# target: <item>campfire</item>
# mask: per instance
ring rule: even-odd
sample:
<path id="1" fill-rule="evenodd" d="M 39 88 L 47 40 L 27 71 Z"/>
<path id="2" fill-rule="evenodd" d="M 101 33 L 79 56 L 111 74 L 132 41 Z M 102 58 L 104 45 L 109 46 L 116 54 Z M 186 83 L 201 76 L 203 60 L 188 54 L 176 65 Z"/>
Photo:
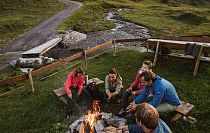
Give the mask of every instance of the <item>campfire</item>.
<path id="1" fill-rule="evenodd" d="M 117 128 L 126 124 L 126 119 L 111 115 L 113 114 L 111 113 L 109 113 L 101 112 L 99 104 L 100 104 L 100 101 L 95 101 L 94 100 L 92 109 L 88 111 L 87 115 L 85 115 L 81 117 L 70 125 L 69 128 L 68 133 L 111 133 L 115 132 L 116 133 L 122 133 L 122 130 L 118 130 Z"/>

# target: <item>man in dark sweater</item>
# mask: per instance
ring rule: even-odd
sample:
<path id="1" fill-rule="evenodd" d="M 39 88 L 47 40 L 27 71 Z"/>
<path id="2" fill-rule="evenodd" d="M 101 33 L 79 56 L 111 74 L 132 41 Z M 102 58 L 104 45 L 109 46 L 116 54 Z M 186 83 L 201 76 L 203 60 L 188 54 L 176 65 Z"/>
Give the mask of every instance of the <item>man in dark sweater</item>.
<path id="1" fill-rule="evenodd" d="M 170 129 L 165 122 L 160 119 L 159 120 L 159 115 L 156 109 L 152 106 L 146 103 L 142 103 L 136 107 L 135 117 L 136 121 L 136 124 L 134 125 L 123 126 L 118 128 L 120 130 L 122 129 L 124 131 L 128 130 L 129 132 L 130 133 L 171 133 L 171 131 Z"/>

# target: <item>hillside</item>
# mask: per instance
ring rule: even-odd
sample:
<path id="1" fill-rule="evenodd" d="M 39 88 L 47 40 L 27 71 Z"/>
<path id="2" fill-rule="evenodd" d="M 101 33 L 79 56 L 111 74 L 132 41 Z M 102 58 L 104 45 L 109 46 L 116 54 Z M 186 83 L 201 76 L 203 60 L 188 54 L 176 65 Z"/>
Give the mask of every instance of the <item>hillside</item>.
<path id="1" fill-rule="evenodd" d="M 0 5 L 0 32 L 0 48 L 3 46 L 12 39 L 26 32 L 30 29 L 37 25 L 50 16 L 54 14 L 65 7 L 64 4 L 61 3 L 56 0 L 6 0 L 1 0 Z"/>
<path id="2" fill-rule="evenodd" d="M 174 36 L 187 35 L 210 34 L 209 28 L 210 26 L 210 4 L 209 0 L 204 1 L 193 1 L 198 4 L 193 4 L 192 1 L 188 0 L 176 2 L 171 0 L 162 2 L 154 0 L 118 0 L 120 1 L 108 0 L 104 1 L 98 0 L 94 1 L 90 0 L 78 0 L 84 2 L 84 6 L 79 10 L 74 13 L 69 19 L 62 24 L 60 26 L 58 29 L 66 29 L 71 28 L 71 29 L 86 33 L 109 29 L 113 28 L 114 26 L 113 24 L 103 18 L 107 15 L 107 12 L 112 11 L 116 12 L 119 19 L 127 21 L 147 27 L 150 29 L 153 37 L 158 37 L 167 35 Z M 118 10 L 120 9 L 126 9 L 124 10 Z"/>

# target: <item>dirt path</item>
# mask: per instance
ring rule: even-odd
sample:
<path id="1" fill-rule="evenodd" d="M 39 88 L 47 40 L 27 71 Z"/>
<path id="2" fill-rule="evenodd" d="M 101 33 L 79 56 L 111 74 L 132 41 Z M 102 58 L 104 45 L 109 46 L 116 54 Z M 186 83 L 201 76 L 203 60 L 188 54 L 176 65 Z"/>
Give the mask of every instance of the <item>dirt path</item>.
<path id="1" fill-rule="evenodd" d="M 59 12 L 47 20 L 35 27 L 31 30 L 27 32 L 21 36 L 17 38 L 11 42 L 6 46 L 4 48 L 0 49 L 0 54 L 2 54 L 6 52 L 23 51 L 25 51 L 32 48 L 37 46 L 45 42 L 50 39 L 49 36 L 49 35 L 53 33 L 55 28 L 69 16 L 74 10 L 78 9 L 81 5 L 80 3 L 69 1 L 71 0 L 58 0 L 61 2 L 65 3 L 67 6 L 67 8 Z"/>

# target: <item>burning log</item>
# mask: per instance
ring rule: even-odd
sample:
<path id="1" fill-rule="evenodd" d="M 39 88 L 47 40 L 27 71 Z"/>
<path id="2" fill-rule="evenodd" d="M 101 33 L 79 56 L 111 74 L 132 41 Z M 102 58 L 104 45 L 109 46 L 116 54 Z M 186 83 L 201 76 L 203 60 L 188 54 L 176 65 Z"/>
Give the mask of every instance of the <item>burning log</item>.
<path id="1" fill-rule="evenodd" d="M 88 111 L 88 114 L 82 117 L 78 120 L 77 120 L 69 126 L 70 130 L 70 133 L 78 133 L 76 132 L 83 133 L 106 133 L 113 132 L 120 133 L 123 131 L 117 130 L 117 127 L 122 126 L 123 126 L 127 123 L 126 119 L 117 117 L 118 116 L 112 116 L 112 113 L 108 113 L 102 112 L 100 114 L 100 110 L 99 101 L 94 101 L 93 104 L 92 112 L 90 111 Z"/>

